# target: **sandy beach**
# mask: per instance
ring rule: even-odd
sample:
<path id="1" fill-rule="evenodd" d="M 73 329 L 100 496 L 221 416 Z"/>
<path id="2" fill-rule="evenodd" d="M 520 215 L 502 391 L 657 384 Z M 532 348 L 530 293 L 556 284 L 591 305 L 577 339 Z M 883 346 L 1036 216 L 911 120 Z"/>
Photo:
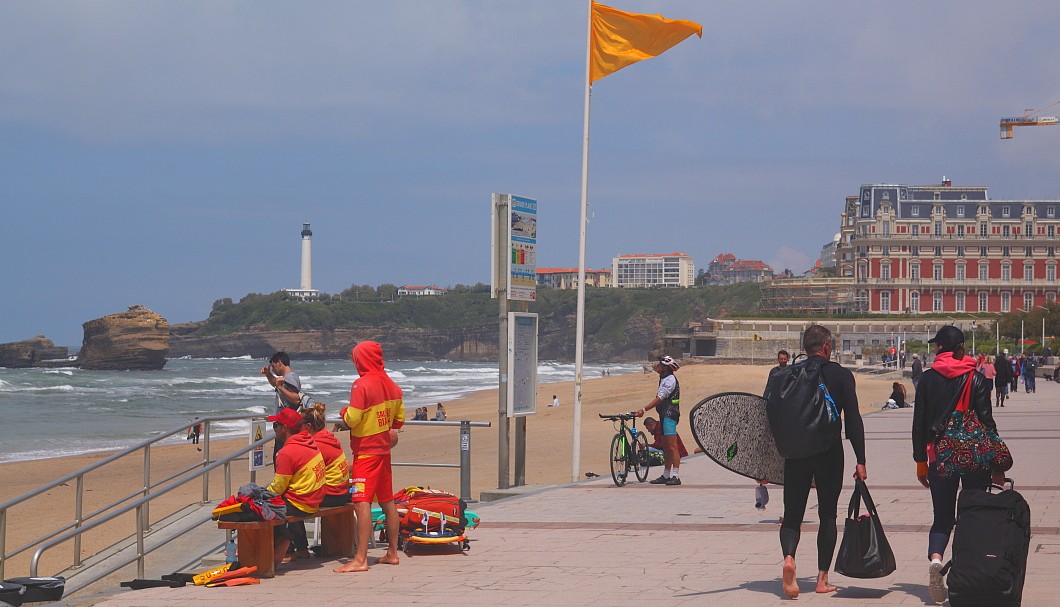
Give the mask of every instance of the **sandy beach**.
<path id="1" fill-rule="evenodd" d="M 530 485 L 559 485 L 572 481 L 573 382 L 539 385 L 537 414 L 527 419 L 527 451 L 526 482 Z M 648 403 L 654 395 L 659 377 L 653 373 L 587 378 L 583 383 L 580 479 L 587 472 L 609 475 L 607 452 L 613 424 L 598 418 L 597 414 L 629 411 Z M 493 427 L 472 429 L 472 496 L 477 499 L 481 491 L 498 487 L 498 422 L 496 390 L 484 390 L 445 404 L 449 420 L 491 421 Z M 35 537 L 68 523 L 74 511 L 74 485 L 73 481 L 8 512 L 6 548 L 10 553 Z M 684 414 L 705 396 L 727 391 L 762 392 L 769 366 L 689 365 L 679 369 Z M 95 454 L 80 456 L 0 464 L 0 502 L 12 499 L 106 456 Z M 456 428 L 409 426 L 402 432 L 393 456 L 395 462 L 459 462 L 459 436 Z M 143 490 L 143 455 L 127 457 L 85 478 L 85 513 L 93 512 L 105 502 Z M 190 444 L 152 448 L 152 479 L 164 479 L 201 461 L 203 454 Z M 395 486 L 424 485 L 457 493 L 460 487 L 457 469 L 395 467 Z M 889 395 L 894 374 L 883 376 L 858 376 L 858 398 L 862 413 L 877 410 Z M 202 482 L 192 482 L 156 501 L 151 507 L 151 521 L 202 499 Z M 131 533 L 134 528 L 131 516 L 116 520 L 84 538 L 83 554 L 89 555 Z M 64 545 L 45 555 L 39 574 L 52 574 L 68 566 L 72 549 Z M 28 566 L 28 552 L 8 560 L 4 576 L 24 575 Z M 211 448 L 214 458 L 247 443 L 243 439 L 216 441 Z M 246 464 L 237 464 L 232 468 L 232 484 L 236 488 L 250 479 Z M 223 476 L 218 472 L 211 477 L 210 500 L 223 498 Z M 691 449 L 693 444 L 684 417 L 679 430 Z M 258 473 L 257 484 L 266 485 L 271 479 L 270 469 Z M 547 407 L 554 394 L 560 398 L 560 408 Z M 340 443 L 348 443 L 348 438 L 339 432 Z"/>

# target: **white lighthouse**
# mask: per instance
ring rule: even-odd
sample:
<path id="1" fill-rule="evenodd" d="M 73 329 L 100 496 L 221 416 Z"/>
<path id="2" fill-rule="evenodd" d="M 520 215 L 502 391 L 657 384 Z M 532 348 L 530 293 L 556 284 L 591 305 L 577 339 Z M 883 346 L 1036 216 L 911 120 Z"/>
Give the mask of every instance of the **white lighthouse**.
<path id="1" fill-rule="evenodd" d="M 319 291 L 312 289 L 312 256 L 311 252 L 312 232 L 310 228 L 310 224 L 307 220 L 303 225 L 301 233 L 301 248 L 300 287 L 297 289 L 286 289 L 284 290 L 292 296 L 304 300 L 310 300 L 317 299 L 319 295 Z"/>

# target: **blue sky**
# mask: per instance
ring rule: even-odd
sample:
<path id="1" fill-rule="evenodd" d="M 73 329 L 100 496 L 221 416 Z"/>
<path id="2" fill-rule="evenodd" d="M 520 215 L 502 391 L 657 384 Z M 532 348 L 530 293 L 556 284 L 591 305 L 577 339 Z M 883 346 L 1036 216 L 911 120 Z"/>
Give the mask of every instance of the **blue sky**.
<path id="1" fill-rule="evenodd" d="M 2 247 L 8 290 L 0 302 L 0 343 L 44 334 L 63 345 L 80 345 L 82 322 L 142 303 L 174 323 L 204 319 L 216 299 L 298 286 L 301 222 L 313 222 L 314 288 L 336 293 L 353 284 L 451 284 L 489 282 L 489 200 L 495 191 L 539 200 L 538 264 L 543 267 L 577 265 L 586 8 L 582 0 L 474 0 L 362 2 L 55 2 L 46 0 L 0 4 L 0 193 L 5 211 Z M 1055 31 L 1060 6 L 1053 2 L 729 2 L 621 0 L 614 7 L 701 22 L 705 34 L 597 82 L 593 92 L 588 266 L 600 269 L 618 254 L 684 251 L 702 268 L 721 251 L 802 272 L 836 231 L 844 199 L 864 183 L 936 184 L 945 175 L 960 185 L 988 185 L 992 199 L 1060 198 L 1060 128 L 1017 128 L 1014 141 L 999 141 L 997 119 L 1060 100 L 1060 72 Z"/>

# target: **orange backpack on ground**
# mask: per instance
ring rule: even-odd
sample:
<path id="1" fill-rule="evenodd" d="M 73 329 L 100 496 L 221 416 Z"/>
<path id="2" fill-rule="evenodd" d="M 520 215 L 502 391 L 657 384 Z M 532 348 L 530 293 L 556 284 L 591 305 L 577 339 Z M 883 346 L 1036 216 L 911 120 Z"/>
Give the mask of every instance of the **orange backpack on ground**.
<path id="1" fill-rule="evenodd" d="M 462 534 L 468 524 L 466 516 L 466 503 L 456 496 L 448 492 L 422 487 L 411 486 L 397 492 L 393 498 L 398 511 L 401 529 L 405 534 L 417 531 L 430 532 L 445 532 Z"/>

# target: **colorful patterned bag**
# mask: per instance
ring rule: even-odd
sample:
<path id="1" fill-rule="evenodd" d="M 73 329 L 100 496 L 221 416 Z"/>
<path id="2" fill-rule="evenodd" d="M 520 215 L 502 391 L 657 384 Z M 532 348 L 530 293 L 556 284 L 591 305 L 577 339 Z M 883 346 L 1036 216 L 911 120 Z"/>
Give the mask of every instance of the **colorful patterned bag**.
<path id="1" fill-rule="evenodd" d="M 983 425 L 975 411 L 967 409 L 967 399 L 959 399 L 959 403 L 964 402 L 964 410 L 959 404 L 934 442 L 935 465 L 940 476 L 953 477 L 963 474 L 989 472 L 995 470 L 1008 471 L 1013 465 L 1012 456 L 1007 446 L 994 429 L 990 430 Z M 970 392 L 973 381 L 970 373 L 965 386 L 965 392 Z"/>

